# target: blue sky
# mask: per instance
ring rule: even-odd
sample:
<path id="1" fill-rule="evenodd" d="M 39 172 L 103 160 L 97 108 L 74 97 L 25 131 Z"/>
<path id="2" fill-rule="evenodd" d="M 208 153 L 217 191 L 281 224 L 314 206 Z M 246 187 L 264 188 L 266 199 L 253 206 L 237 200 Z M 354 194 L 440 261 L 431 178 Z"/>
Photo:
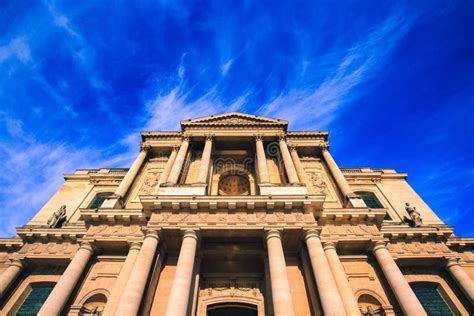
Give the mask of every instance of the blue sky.
<path id="1" fill-rule="evenodd" d="M 345 1 L 289 2 L 235 1 L 197 2 L 165 1 L 78 1 L 63 2 L 19 1 L 0 1 L 0 236 L 13 236 L 15 227 L 25 224 L 63 183 L 62 173 L 72 173 L 77 168 L 128 167 L 138 152 L 138 133 L 142 130 L 177 130 L 181 119 L 231 111 L 235 111 L 288 119 L 292 130 L 329 130 L 332 152 L 340 166 L 392 167 L 409 174 L 409 182 L 436 212 L 462 236 L 474 235 L 472 195 L 474 191 L 474 152 L 471 138 L 474 133 L 474 1 Z"/>

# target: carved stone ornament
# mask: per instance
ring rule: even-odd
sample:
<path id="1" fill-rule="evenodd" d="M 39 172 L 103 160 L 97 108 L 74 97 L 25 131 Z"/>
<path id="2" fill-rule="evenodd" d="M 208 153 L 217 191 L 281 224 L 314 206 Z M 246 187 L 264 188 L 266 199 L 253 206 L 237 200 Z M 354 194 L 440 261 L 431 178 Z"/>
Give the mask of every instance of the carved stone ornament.
<path id="1" fill-rule="evenodd" d="M 405 205 L 405 209 L 409 215 L 410 217 L 411 218 L 404 217 L 404 221 L 408 223 L 410 226 L 415 227 L 419 227 L 423 225 L 423 221 L 422 218 L 420 214 L 416 209 L 416 207 L 413 207 L 409 205 L 411 204 L 407 202 Z"/>
<path id="2" fill-rule="evenodd" d="M 140 189 L 139 194 L 140 195 L 147 195 L 152 194 L 152 193 L 154 189 L 157 185 L 159 180 L 159 176 L 161 172 L 155 171 L 149 171 L 147 174 L 145 179 Z"/>
<path id="3" fill-rule="evenodd" d="M 314 190 L 314 193 L 319 194 L 325 194 L 326 192 L 326 185 L 320 173 L 312 172 L 314 173 L 310 173 L 310 178 L 311 184 Z"/>
<path id="4" fill-rule="evenodd" d="M 62 205 L 59 210 L 58 210 L 52 214 L 50 218 L 48 219 L 47 224 L 50 228 L 61 228 L 64 223 L 65 223 L 67 218 L 66 215 L 66 205 Z"/>

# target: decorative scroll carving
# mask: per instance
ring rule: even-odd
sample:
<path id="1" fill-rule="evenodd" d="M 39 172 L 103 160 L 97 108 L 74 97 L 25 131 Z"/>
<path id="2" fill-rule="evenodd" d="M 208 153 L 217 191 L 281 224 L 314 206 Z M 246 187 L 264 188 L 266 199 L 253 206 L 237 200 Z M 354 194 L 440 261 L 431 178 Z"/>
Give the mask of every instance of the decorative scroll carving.
<path id="1" fill-rule="evenodd" d="M 52 216 L 48 219 L 47 224 L 50 228 L 61 228 L 64 223 L 65 223 L 67 218 L 66 215 L 66 205 L 62 205 L 59 210 L 58 210 L 52 214 Z"/>
<path id="2" fill-rule="evenodd" d="M 119 225 L 110 226 L 106 225 L 101 225 L 97 226 L 91 226 L 88 231 L 86 235 L 97 236 L 126 237 L 139 236 L 143 236 L 141 231 L 140 226 L 136 225 L 127 226 Z"/>
<path id="3" fill-rule="evenodd" d="M 23 246 L 17 253 L 28 255 L 55 255 L 53 254 L 62 255 L 66 255 L 73 254 L 77 251 L 78 245 L 69 243 L 44 243 L 37 242 L 33 243 L 28 243 Z"/>
<path id="4" fill-rule="evenodd" d="M 315 172 L 311 172 L 313 173 L 310 173 L 310 177 L 311 185 L 313 188 L 314 193 L 319 194 L 325 194 L 326 192 L 326 185 L 320 173 Z"/>
<path id="5" fill-rule="evenodd" d="M 327 225 L 323 227 L 322 234 L 327 235 L 365 235 L 378 234 L 379 232 L 376 226 L 372 225 L 354 225 L 345 224 L 337 226 L 331 225 Z"/>
<path id="6" fill-rule="evenodd" d="M 263 212 L 249 213 L 240 211 L 230 214 L 226 212 L 219 212 L 215 214 L 200 212 L 194 214 L 186 212 L 178 213 L 166 212 L 162 212 L 153 216 L 151 222 L 158 224 L 169 224 L 173 225 L 182 224 L 201 224 L 205 223 L 214 224 L 257 224 L 265 224 L 276 223 L 280 224 L 313 222 L 314 220 L 311 216 L 311 214 L 306 214 L 295 212 L 288 213 L 282 212 L 267 213 Z"/>
<path id="7" fill-rule="evenodd" d="M 120 184 L 121 180 L 119 179 L 107 179 L 93 178 L 89 180 L 90 183 L 96 185 L 116 185 Z"/>
<path id="8" fill-rule="evenodd" d="M 218 281 L 215 283 L 211 282 L 204 284 L 204 285 L 199 294 L 202 297 L 246 297 L 257 298 L 262 297 L 262 295 L 258 281 L 244 280 L 232 280 L 228 281 Z"/>
<path id="9" fill-rule="evenodd" d="M 387 246 L 390 252 L 402 254 L 412 255 L 418 253 L 418 254 L 423 253 L 427 254 L 432 253 L 449 253 L 450 251 L 446 245 L 442 243 L 436 243 L 432 242 L 426 243 L 415 242 L 411 243 L 389 243 Z"/>

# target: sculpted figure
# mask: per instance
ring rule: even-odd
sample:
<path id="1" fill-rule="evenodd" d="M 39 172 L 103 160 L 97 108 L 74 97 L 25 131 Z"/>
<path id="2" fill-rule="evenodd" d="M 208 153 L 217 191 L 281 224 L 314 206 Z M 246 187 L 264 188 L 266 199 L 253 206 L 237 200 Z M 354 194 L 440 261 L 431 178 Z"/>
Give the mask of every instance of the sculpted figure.
<path id="1" fill-rule="evenodd" d="M 321 193 L 319 194 L 325 193 L 326 187 L 324 181 L 323 181 L 318 173 L 312 173 L 311 176 L 311 183 L 316 192 L 317 193 Z"/>
<path id="2" fill-rule="evenodd" d="M 375 313 L 371 306 L 369 306 L 371 305 L 367 306 L 367 311 L 363 314 L 366 316 L 374 316 L 375 314 Z"/>
<path id="3" fill-rule="evenodd" d="M 407 202 L 405 205 L 405 210 L 406 210 L 410 217 L 409 221 L 408 222 L 414 227 L 419 227 L 423 224 L 422 219 L 420 214 L 416 209 L 416 207 L 413 207 L 409 205 L 411 204 Z"/>
<path id="4" fill-rule="evenodd" d="M 49 220 L 47 221 L 47 225 L 51 228 L 59 228 L 63 225 L 66 220 L 66 205 L 62 205 L 60 208 L 60 209 L 53 213 Z"/>

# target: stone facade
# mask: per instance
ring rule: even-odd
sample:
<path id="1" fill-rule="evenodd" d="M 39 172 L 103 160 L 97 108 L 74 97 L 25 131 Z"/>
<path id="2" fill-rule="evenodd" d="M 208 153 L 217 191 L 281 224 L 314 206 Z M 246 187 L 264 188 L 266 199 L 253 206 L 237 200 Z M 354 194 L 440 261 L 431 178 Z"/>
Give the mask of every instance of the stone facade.
<path id="1" fill-rule="evenodd" d="M 142 142 L 136 159 L 129 169 L 88 169 L 65 175 L 65 184 L 26 225 L 18 228 L 16 237 L 0 239 L 0 314 L 5 315 L 23 314 L 36 308 L 39 315 L 331 315 L 427 315 L 431 309 L 445 310 L 454 315 L 473 314 L 474 239 L 454 237 L 453 229 L 442 222 L 406 181 L 407 175 L 391 169 L 356 168 L 339 168 L 329 150 L 327 132 L 290 132 L 287 121 L 238 113 L 237 112 L 181 121 L 181 132 L 141 132 Z"/>

